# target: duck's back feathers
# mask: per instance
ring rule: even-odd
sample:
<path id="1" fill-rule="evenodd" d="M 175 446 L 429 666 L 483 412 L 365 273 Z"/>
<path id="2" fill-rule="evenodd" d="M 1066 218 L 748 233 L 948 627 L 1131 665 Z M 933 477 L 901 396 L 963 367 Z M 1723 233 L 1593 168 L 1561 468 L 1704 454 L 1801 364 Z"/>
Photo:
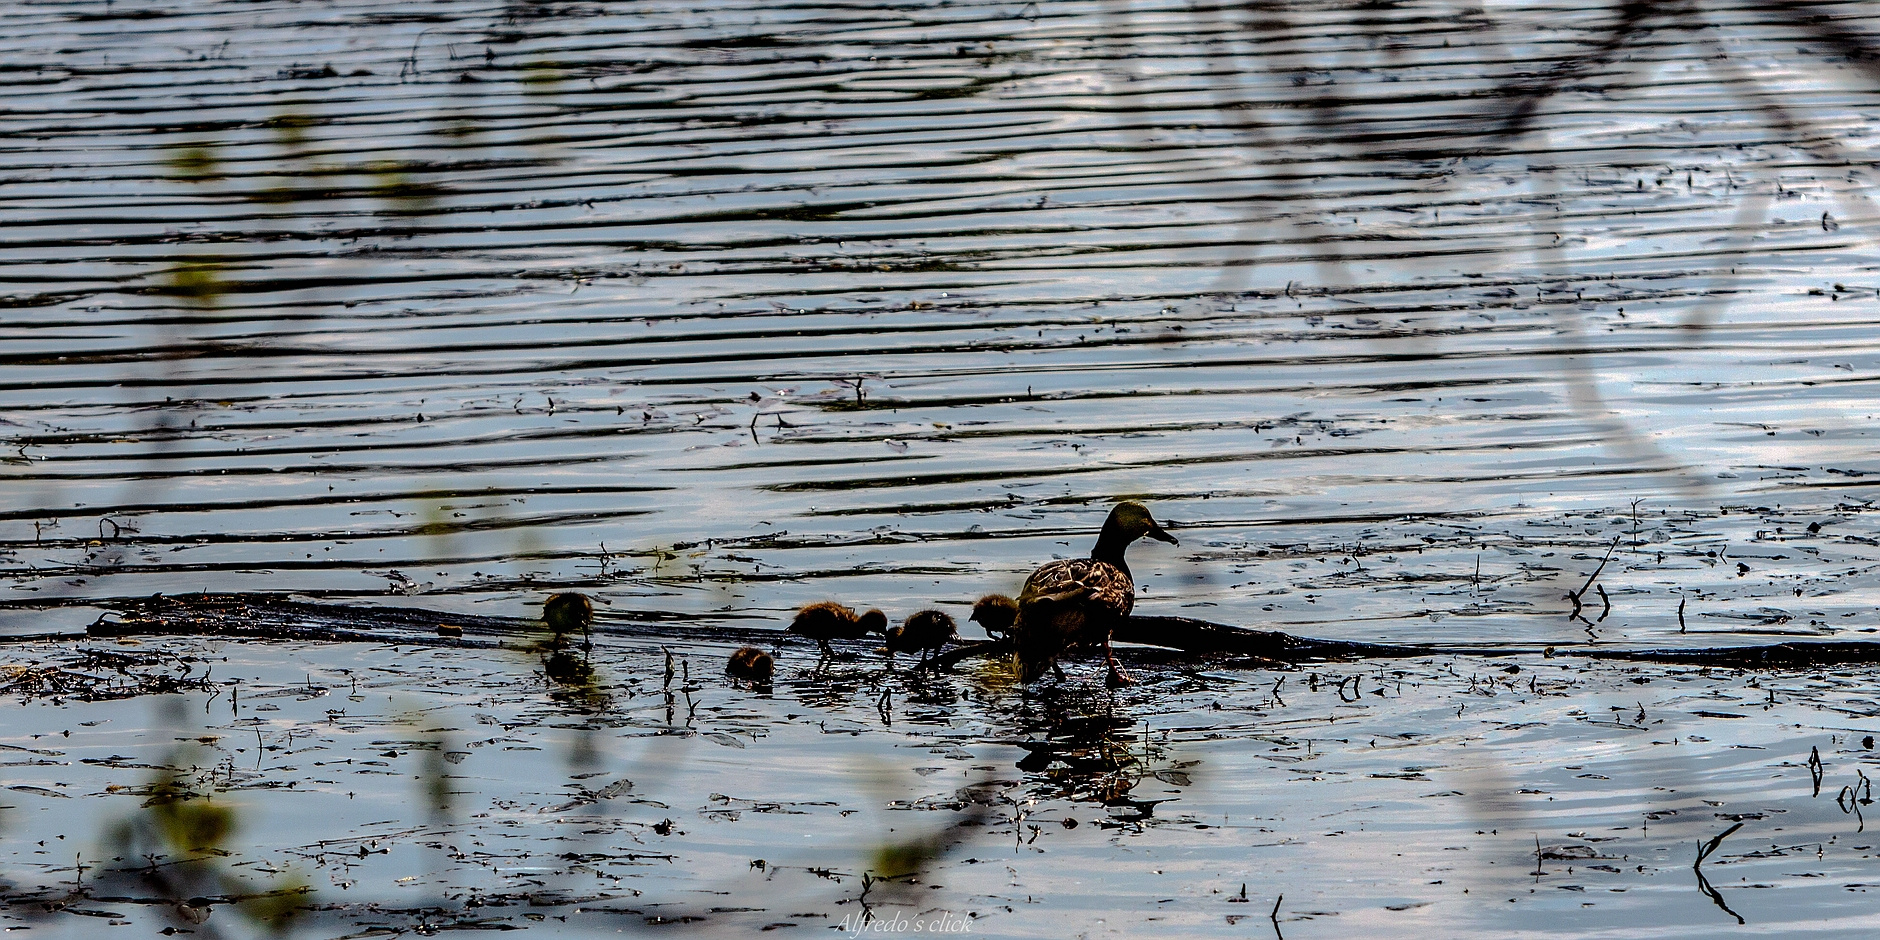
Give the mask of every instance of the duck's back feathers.
<path id="1" fill-rule="evenodd" d="M 589 597 L 577 592 L 565 592 L 552 595 L 544 601 L 542 618 L 551 633 L 550 646 L 560 646 L 568 636 L 578 632 L 584 635 L 590 631 L 593 614 L 593 606 Z"/>
<path id="2" fill-rule="evenodd" d="M 731 677 L 757 683 L 768 683 L 772 678 L 774 671 L 774 659 L 770 653 L 751 647 L 743 647 L 734 652 L 727 663 L 726 672 Z"/>
<path id="3" fill-rule="evenodd" d="M 1038 568 L 1028 580 L 1019 599 L 1019 618 L 1013 628 L 1020 681 L 1030 681 L 1042 675 L 1067 648 L 1106 643 L 1115 625 L 1130 614 L 1134 601 L 1133 579 L 1124 568 L 1092 559 L 1071 559 L 1052 562 Z"/>
<path id="4" fill-rule="evenodd" d="M 886 626 L 886 617 L 877 610 L 871 610 L 858 617 L 852 609 L 831 601 L 825 601 L 807 605 L 798 611 L 789 628 L 789 632 L 805 636 L 823 643 L 833 639 L 860 639 Z"/>
<path id="5" fill-rule="evenodd" d="M 891 652 L 927 652 L 941 649 L 955 636 L 956 628 L 955 622 L 951 616 L 942 611 L 929 609 L 921 611 L 907 618 L 903 626 L 890 629 L 886 632 L 887 646 Z"/>
<path id="6" fill-rule="evenodd" d="M 1066 603 L 1075 602 L 1094 617 L 1126 618 L 1133 609 L 1134 599 L 1133 579 L 1127 570 L 1106 562 L 1086 558 L 1056 561 L 1040 566 L 1028 579 L 1019 600 L 1020 608 L 1040 602 Z"/>

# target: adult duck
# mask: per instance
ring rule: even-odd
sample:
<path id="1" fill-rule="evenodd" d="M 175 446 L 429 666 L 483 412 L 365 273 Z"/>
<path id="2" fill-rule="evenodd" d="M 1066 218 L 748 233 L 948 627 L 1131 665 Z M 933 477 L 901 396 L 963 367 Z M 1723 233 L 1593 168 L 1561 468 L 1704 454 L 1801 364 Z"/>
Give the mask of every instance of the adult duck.
<path id="1" fill-rule="evenodd" d="M 1136 501 L 1122 501 L 1112 508 L 1089 558 L 1054 561 L 1038 568 L 1028 578 L 1018 599 L 1019 615 L 1012 628 L 1020 681 L 1029 682 L 1039 677 L 1048 668 L 1055 670 L 1057 658 L 1070 648 L 1103 644 L 1108 670 L 1106 680 L 1112 687 L 1134 681 L 1118 665 L 1110 645 L 1113 629 L 1133 611 L 1134 582 L 1124 557 L 1129 544 L 1145 536 L 1178 545 L 1178 540 L 1155 522 L 1148 508 Z"/>

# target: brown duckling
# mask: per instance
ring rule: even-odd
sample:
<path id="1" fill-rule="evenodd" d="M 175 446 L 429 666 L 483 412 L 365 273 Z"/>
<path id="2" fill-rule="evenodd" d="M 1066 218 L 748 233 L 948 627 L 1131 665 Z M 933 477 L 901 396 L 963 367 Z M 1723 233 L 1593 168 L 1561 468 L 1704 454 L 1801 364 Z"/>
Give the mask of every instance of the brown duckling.
<path id="1" fill-rule="evenodd" d="M 986 595 L 977 600 L 969 620 L 978 623 L 991 638 L 998 639 L 1007 636 L 1019 614 L 1019 604 L 1009 596 L 994 593 Z"/>
<path id="2" fill-rule="evenodd" d="M 879 609 L 871 609 L 858 616 L 852 609 L 831 601 L 808 604 L 798 611 L 789 628 L 789 632 L 815 639 L 825 657 L 832 652 L 828 642 L 833 639 L 861 639 L 872 633 L 885 633 L 888 623 L 886 616 Z"/>
<path id="3" fill-rule="evenodd" d="M 550 595 L 543 604 L 542 619 L 552 634 L 555 645 L 560 645 L 563 639 L 578 630 L 586 638 L 590 632 L 593 614 L 593 604 L 587 596 L 576 592 L 566 592 Z"/>
<path id="4" fill-rule="evenodd" d="M 753 647 L 743 647 L 731 654 L 725 672 L 733 678 L 761 684 L 770 682 L 774 673 L 774 660 L 771 654 Z"/>
<path id="5" fill-rule="evenodd" d="M 1113 628 L 1132 612 L 1134 601 L 1134 584 L 1123 554 L 1129 545 L 1144 535 L 1177 545 L 1177 539 L 1156 523 L 1148 509 L 1137 501 L 1123 501 L 1111 509 L 1089 558 L 1054 561 L 1037 568 L 1027 580 L 1018 600 L 1019 616 L 1011 630 L 1016 642 L 1019 680 L 1031 681 L 1056 664 L 1057 658 L 1070 648 L 1103 644 L 1109 671 L 1105 681 L 1115 686 L 1133 681 L 1119 667 L 1110 645 Z"/>
<path id="6" fill-rule="evenodd" d="M 907 618 L 902 626 L 890 628 L 885 633 L 890 665 L 895 652 L 918 652 L 920 657 L 917 667 L 926 665 L 930 654 L 937 652 L 956 636 L 955 620 L 950 615 L 938 610 L 930 609 L 918 612 Z"/>

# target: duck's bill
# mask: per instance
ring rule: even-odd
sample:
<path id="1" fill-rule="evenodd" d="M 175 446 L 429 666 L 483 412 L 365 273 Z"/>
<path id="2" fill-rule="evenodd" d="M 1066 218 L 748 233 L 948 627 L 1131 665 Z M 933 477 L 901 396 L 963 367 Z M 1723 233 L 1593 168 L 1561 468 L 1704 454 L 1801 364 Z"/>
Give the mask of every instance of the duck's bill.
<path id="1" fill-rule="evenodd" d="M 1172 544 L 1178 545 L 1179 543 L 1176 537 L 1175 537 L 1159 526 L 1153 526 L 1147 531 L 1146 535 L 1153 538 Z"/>

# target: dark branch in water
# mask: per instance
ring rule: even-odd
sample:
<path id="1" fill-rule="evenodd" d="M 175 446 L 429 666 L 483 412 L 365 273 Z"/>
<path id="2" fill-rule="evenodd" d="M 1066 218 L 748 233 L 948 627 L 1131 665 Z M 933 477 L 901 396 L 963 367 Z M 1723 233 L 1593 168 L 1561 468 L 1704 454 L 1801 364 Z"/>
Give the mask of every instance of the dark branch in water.
<path id="1" fill-rule="evenodd" d="M 329 605 L 257 594 L 204 594 L 142 598 L 115 603 L 116 613 L 102 616 L 87 629 L 87 636 L 212 635 L 300 641 L 345 641 L 415 645 L 525 648 L 540 624 L 529 619 L 466 615 L 418 608 Z M 1801 641 L 1749 646 L 1684 649 L 1561 649 L 1554 647 L 1462 647 L 1421 644 L 1396 645 L 1300 637 L 1277 631 L 1259 631 L 1184 617 L 1134 615 L 1114 629 L 1115 641 L 1176 650 L 1186 654 L 1234 657 L 1237 665 L 1267 666 L 1304 661 L 1469 656 L 1578 655 L 1598 659 L 1751 669 L 1799 668 L 1835 664 L 1880 663 L 1880 641 Z M 773 628 L 674 625 L 683 618 L 645 615 L 645 622 L 596 622 L 595 633 L 669 641 L 677 635 L 709 642 L 719 641 L 776 646 L 791 639 Z M 996 640 L 959 645 L 934 657 L 939 668 L 950 668 L 967 659 L 1010 652 L 1009 642 Z M 438 626 L 461 626 L 466 636 L 438 636 Z M 836 641 L 859 649 L 875 647 L 870 641 Z M 13 637 L 17 641 L 68 637 Z"/>
<path id="2" fill-rule="evenodd" d="M 1621 537 L 1616 535 L 1599 565 L 1578 591 L 1568 593 L 1565 597 L 1574 603 L 1574 610 L 1569 614 L 1570 619 L 1579 619 L 1583 622 L 1587 622 L 1582 615 L 1585 592 L 1591 588 L 1609 561 Z M 1610 602 L 1606 597 L 1602 586 L 1599 593 L 1605 604 L 1605 610 L 1598 619 L 1602 622 L 1610 611 Z"/>
<path id="3" fill-rule="evenodd" d="M 1738 822 L 1705 843 L 1700 844 L 1698 853 L 1693 865 L 1693 870 L 1696 875 L 1699 888 L 1721 909 L 1736 919 L 1740 925 L 1746 923 L 1743 917 L 1730 908 L 1716 889 L 1710 885 L 1701 868 L 1703 861 L 1718 848 L 1722 841 L 1742 827 L 1744 823 Z"/>

